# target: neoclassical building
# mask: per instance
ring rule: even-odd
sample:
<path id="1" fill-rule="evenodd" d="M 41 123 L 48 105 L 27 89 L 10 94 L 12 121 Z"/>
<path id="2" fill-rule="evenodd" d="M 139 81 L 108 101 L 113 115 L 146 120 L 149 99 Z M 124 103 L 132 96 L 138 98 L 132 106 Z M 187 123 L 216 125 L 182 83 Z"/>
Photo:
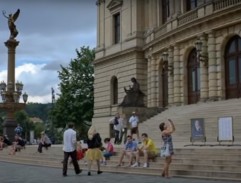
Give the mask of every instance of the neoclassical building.
<path id="1" fill-rule="evenodd" d="M 125 95 L 124 87 L 130 85 L 130 78 L 134 77 L 139 81 L 141 89 L 146 95 L 145 102 L 146 107 L 154 109 L 163 108 L 171 108 L 172 106 L 187 105 L 212 101 L 228 100 L 241 97 L 241 0 L 98 0 L 97 3 L 98 14 L 96 57 L 94 64 L 95 68 L 95 82 L 94 86 L 95 92 L 94 114 L 93 121 L 99 127 L 107 123 L 107 119 L 116 112 Z"/>

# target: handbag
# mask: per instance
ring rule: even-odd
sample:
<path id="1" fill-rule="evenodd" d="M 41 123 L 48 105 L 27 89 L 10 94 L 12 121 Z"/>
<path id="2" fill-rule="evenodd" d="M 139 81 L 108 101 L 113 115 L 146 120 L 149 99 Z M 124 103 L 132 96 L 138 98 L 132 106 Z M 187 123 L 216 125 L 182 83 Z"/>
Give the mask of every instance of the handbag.
<path id="1" fill-rule="evenodd" d="M 160 156 L 163 157 L 169 157 L 170 155 L 169 144 L 164 144 L 160 149 Z"/>

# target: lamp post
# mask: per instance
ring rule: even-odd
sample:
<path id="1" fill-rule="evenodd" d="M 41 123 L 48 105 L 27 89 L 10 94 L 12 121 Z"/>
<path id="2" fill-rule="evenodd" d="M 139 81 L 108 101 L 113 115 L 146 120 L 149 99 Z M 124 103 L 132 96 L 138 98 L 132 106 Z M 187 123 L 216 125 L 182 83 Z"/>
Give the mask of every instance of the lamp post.
<path id="1" fill-rule="evenodd" d="M 172 65 L 168 65 L 168 53 L 167 52 L 163 52 L 162 55 L 162 59 L 164 63 L 163 66 L 164 69 L 167 64 L 167 69 L 170 73 L 170 75 L 173 75 L 173 66 Z"/>
<path id="2" fill-rule="evenodd" d="M 203 45 L 203 42 L 202 41 L 198 39 L 195 43 L 195 47 L 197 52 L 197 56 L 198 62 L 202 62 L 206 68 L 208 65 L 208 60 L 207 53 L 204 53 L 202 49 Z"/>
<path id="3" fill-rule="evenodd" d="M 15 50 L 19 43 L 15 38 L 17 35 L 17 31 L 16 29 L 14 33 L 14 30 L 10 29 L 10 35 L 9 39 L 5 42 L 5 45 L 8 49 L 8 65 L 7 78 L 7 82 L 6 84 L 3 80 L 0 84 L 0 92 L 2 100 L 2 103 L 0 103 L 0 109 L 4 110 L 6 113 L 6 117 L 3 123 L 3 131 L 4 135 L 8 135 L 9 139 L 13 141 L 15 133 L 14 130 L 16 128 L 17 124 L 16 120 L 14 118 L 14 113 L 17 111 L 24 109 L 27 101 L 28 96 L 26 93 L 22 94 L 23 86 L 23 83 L 17 81 L 15 84 Z M 19 9 L 14 15 L 15 21 L 19 14 Z M 24 103 L 20 103 L 20 99 L 21 95 L 23 96 L 23 99 Z M 13 27 L 16 28 L 14 25 Z"/>

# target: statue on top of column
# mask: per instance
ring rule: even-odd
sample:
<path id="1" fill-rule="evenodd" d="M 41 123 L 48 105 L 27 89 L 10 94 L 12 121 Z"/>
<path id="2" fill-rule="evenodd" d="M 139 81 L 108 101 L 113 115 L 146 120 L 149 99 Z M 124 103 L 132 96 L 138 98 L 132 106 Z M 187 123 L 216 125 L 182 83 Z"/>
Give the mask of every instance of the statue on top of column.
<path id="1" fill-rule="evenodd" d="M 14 39 L 18 34 L 17 28 L 16 27 L 15 22 L 17 19 L 20 13 L 20 9 L 19 9 L 13 14 L 9 14 L 7 17 L 6 12 L 7 11 L 2 11 L 4 17 L 8 19 L 8 24 L 10 32 L 10 39 Z"/>

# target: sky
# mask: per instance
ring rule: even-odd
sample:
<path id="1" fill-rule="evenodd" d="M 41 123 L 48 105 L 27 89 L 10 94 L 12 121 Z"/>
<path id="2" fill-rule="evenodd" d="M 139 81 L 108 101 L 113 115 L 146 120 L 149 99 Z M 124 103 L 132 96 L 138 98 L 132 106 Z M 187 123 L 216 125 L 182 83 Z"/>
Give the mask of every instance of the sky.
<path id="1" fill-rule="evenodd" d="M 52 102 L 51 91 L 52 86 L 56 94 L 60 93 L 57 85 L 61 82 L 58 78 L 58 72 L 60 69 L 60 65 L 67 67 L 71 60 L 77 57 L 75 50 L 83 46 L 88 46 L 93 49 L 96 45 L 96 41 L 97 11 L 96 0 L 0 0 L 0 81 L 7 81 L 8 50 L 4 43 L 8 40 L 10 34 L 7 21 L 9 21 L 3 15 L 2 11 L 6 11 L 6 15 L 13 14 L 20 8 L 20 14 L 15 23 L 16 26 L 19 33 L 15 39 L 20 42 L 16 49 L 15 62 L 15 82 L 20 81 L 24 84 L 23 93 L 26 92 L 28 95 L 28 102 L 47 103 Z"/>

